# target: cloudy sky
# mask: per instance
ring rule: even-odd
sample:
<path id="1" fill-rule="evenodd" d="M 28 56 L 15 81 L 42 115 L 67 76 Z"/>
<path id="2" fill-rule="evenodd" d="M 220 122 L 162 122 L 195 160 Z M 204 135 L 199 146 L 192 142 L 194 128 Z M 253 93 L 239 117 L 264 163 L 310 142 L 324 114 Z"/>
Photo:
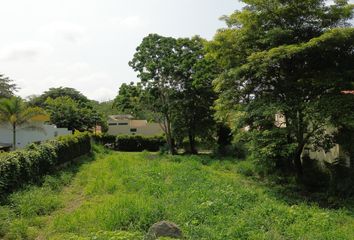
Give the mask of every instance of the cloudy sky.
<path id="1" fill-rule="evenodd" d="M 219 21 L 219 17 L 241 7 L 240 3 L 236 0 L 68 0 L 0 0 L 0 73 L 4 74 L 14 80 L 20 87 L 18 94 L 24 97 L 34 94 L 39 94 L 51 87 L 66 86 L 76 88 L 90 98 L 102 101 L 112 99 L 116 95 L 120 85 L 125 82 L 136 81 L 136 74 L 128 65 L 137 47 L 140 43 L 143 37 L 150 33 L 156 33 L 167 36 L 182 37 L 189 37 L 197 34 L 210 40 L 217 29 L 224 26 L 223 22 Z"/>

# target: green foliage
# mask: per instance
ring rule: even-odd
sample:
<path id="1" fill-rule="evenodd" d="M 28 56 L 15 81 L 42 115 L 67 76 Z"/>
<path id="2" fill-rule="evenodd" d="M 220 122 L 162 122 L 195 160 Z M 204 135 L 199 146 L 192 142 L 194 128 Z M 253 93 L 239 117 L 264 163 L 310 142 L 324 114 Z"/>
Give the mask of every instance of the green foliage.
<path id="1" fill-rule="evenodd" d="M 50 122 L 58 127 L 67 128 L 70 130 L 89 131 L 97 125 L 102 126 L 102 130 L 106 130 L 106 120 L 105 113 L 97 102 L 92 101 L 75 89 L 64 87 L 60 87 L 58 88 L 51 88 L 39 96 L 34 96 L 29 99 L 29 105 L 43 107 L 50 115 Z"/>
<path id="2" fill-rule="evenodd" d="M 132 136 L 126 135 L 128 136 L 122 136 L 120 135 L 116 137 L 115 148 L 116 149 L 122 151 L 133 151 L 133 152 L 146 150 L 149 151 L 157 151 L 166 144 L 166 139 L 162 136 L 147 137 L 136 135 Z"/>
<path id="3" fill-rule="evenodd" d="M 124 114 L 129 114 L 138 119 L 145 119 L 150 120 L 151 118 L 150 114 L 145 105 L 144 96 L 146 92 L 142 87 L 141 83 L 137 83 L 136 86 L 132 81 L 129 85 L 124 83 L 120 86 L 118 94 L 114 100 L 113 104 L 113 108 Z"/>
<path id="4" fill-rule="evenodd" d="M 288 144 L 287 140 L 286 133 L 283 129 L 277 129 L 275 130 L 268 130 L 260 131 L 254 130 L 246 133 L 248 141 L 247 141 L 246 145 L 251 158 L 256 161 L 258 166 L 258 170 L 264 174 L 273 172 L 275 170 L 281 170 L 286 174 L 291 168 L 290 161 L 293 155 L 294 149 L 296 149 L 296 144 Z"/>
<path id="5" fill-rule="evenodd" d="M 45 107 L 45 103 L 48 98 L 55 99 L 61 97 L 68 97 L 75 101 L 75 102 L 83 104 L 85 103 L 89 103 L 90 101 L 88 98 L 78 91 L 76 89 L 67 87 L 59 87 L 57 88 L 51 88 L 39 96 L 35 96 L 31 98 L 29 102 L 31 105 Z"/>
<path id="6" fill-rule="evenodd" d="M 12 194 L 9 200 L 15 206 L 15 212 L 20 215 L 24 217 L 31 217 L 45 215 L 49 214 L 55 210 L 60 207 L 61 203 L 60 199 L 58 199 L 51 189 L 47 188 L 38 188 L 36 189 L 32 189 L 19 192 Z"/>
<path id="7" fill-rule="evenodd" d="M 255 175 L 250 161 L 238 161 L 214 160 L 206 156 L 161 156 L 150 153 L 132 153 L 112 152 L 104 153 L 100 151 L 96 156 L 96 161 L 87 162 L 81 166 L 76 174 L 71 176 L 71 182 L 67 185 L 67 177 L 57 176 L 51 179 L 46 179 L 43 187 L 30 188 L 10 196 L 13 202 L 0 206 L 0 238 L 9 239 L 34 239 L 39 236 L 48 239 L 142 239 L 151 225 L 160 220 L 169 220 L 178 224 L 182 229 L 185 239 L 305 239 L 352 239 L 354 235 L 353 228 L 354 221 L 352 208 L 343 206 L 339 209 L 325 209 L 313 204 L 296 199 L 295 192 L 288 189 L 294 195 L 290 198 L 277 192 L 275 187 L 270 187 L 262 182 L 257 182 L 243 175 Z M 43 192 L 48 192 L 48 196 L 44 196 Z M 286 187 L 282 186 L 284 192 Z"/>
<path id="8" fill-rule="evenodd" d="M 12 144 L 15 151 L 17 142 L 16 139 L 16 134 L 17 128 L 22 125 L 27 124 L 31 122 L 32 118 L 41 115 L 45 115 L 44 110 L 38 107 L 30 107 L 19 97 L 12 97 L 10 98 L 0 99 L 0 124 L 10 125 L 12 129 L 13 139 Z"/>
<path id="9" fill-rule="evenodd" d="M 0 99 L 3 98 L 9 98 L 13 96 L 15 91 L 17 90 L 17 88 L 16 84 L 14 84 L 12 80 L 2 74 L 0 74 Z"/>
<path id="10" fill-rule="evenodd" d="M 109 144 L 115 144 L 116 140 L 117 137 L 113 135 L 98 133 L 100 134 L 96 134 L 92 135 L 93 140 L 97 143 L 98 143 L 102 145 Z"/>
<path id="11" fill-rule="evenodd" d="M 174 101 L 173 105 L 173 136 L 177 141 L 188 137 L 189 147 L 189 152 L 194 154 L 197 153 L 196 142 L 198 138 L 207 141 L 211 139 L 215 129 L 215 122 L 213 117 L 214 111 L 212 107 L 216 96 L 212 86 L 212 82 L 216 76 L 217 72 L 217 66 L 214 61 L 205 57 L 205 51 L 204 47 L 205 41 L 199 37 L 183 38 L 177 39 L 176 54 L 179 60 L 176 71 L 176 83 L 177 87 L 173 97 Z"/>
<path id="12" fill-rule="evenodd" d="M 199 37 L 187 38 L 179 38 L 165 37 L 155 34 L 151 34 L 144 38 L 133 58 L 129 64 L 137 73 L 142 82 L 136 86 L 131 86 L 124 85 L 122 92 L 123 98 L 117 97 L 122 107 L 126 105 L 129 109 L 139 107 L 132 101 L 140 98 L 140 102 L 144 102 L 144 108 L 149 110 L 154 120 L 161 123 L 163 127 L 171 153 L 175 153 L 175 142 L 182 142 L 185 137 L 189 139 L 191 153 L 197 153 L 195 142 L 197 137 L 206 139 L 211 138 L 214 128 L 213 110 L 212 108 L 213 102 L 216 97 L 212 87 L 212 82 L 216 75 L 218 70 L 217 66 L 213 60 L 205 57 L 205 52 L 204 45 L 206 41 Z"/>
<path id="13" fill-rule="evenodd" d="M 50 98 L 45 101 L 47 111 L 50 112 L 51 122 L 60 127 L 68 128 L 70 130 L 88 130 L 94 127 L 98 124 L 102 124 L 103 118 L 98 112 L 89 105 L 78 102 L 67 96 L 62 97 L 58 97 L 54 99 Z"/>
<path id="14" fill-rule="evenodd" d="M 353 96 L 345 96 L 341 91 L 353 88 L 353 65 L 354 57 L 353 52 L 354 30 L 347 21 L 353 17 L 354 6 L 346 1 L 336 1 L 330 6 L 323 0 L 303 0 L 285 1 L 275 0 L 270 2 L 265 0 L 245 1 L 246 5 L 242 11 L 237 11 L 232 15 L 223 17 L 229 27 L 219 31 L 212 42 L 208 45 L 209 55 L 217 61 L 223 70 L 215 82 L 215 88 L 220 94 L 216 104 L 217 116 L 226 121 L 232 126 L 235 134 L 242 128 L 248 125 L 251 130 L 261 132 L 259 138 L 253 137 L 251 143 L 255 144 L 250 152 L 255 151 L 253 155 L 263 162 L 268 162 L 268 166 L 278 166 L 276 158 L 280 157 L 296 170 L 298 177 L 302 178 L 303 168 L 301 158 L 301 154 L 305 146 L 311 146 L 315 149 L 329 150 L 333 145 L 334 136 L 326 131 L 327 127 L 332 126 L 336 127 L 352 125 L 353 119 L 352 108 Z M 281 126 L 274 126 L 274 119 L 276 113 L 284 115 L 286 122 Z"/>
<path id="15" fill-rule="evenodd" d="M 237 163 L 237 172 L 245 176 L 251 177 L 249 176 L 255 176 L 257 173 L 257 171 L 254 163 L 250 161 L 241 161 Z"/>
<path id="16" fill-rule="evenodd" d="M 0 192 L 4 197 L 7 192 L 8 193 L 24 185 L 25 184 L 38 181 L 41 177 L 53 171 L 59 165 L 72 161 L 73 159 L 90 152 L 91 148 L 90 136 L 86 133 L 75 133 L 75 135 L 67 136 L 63 136 L 56 139 L 45 142 L 39 145 L 34 144 L 30 145 L 25 149 L 3 154 L 0 155 Z"/>

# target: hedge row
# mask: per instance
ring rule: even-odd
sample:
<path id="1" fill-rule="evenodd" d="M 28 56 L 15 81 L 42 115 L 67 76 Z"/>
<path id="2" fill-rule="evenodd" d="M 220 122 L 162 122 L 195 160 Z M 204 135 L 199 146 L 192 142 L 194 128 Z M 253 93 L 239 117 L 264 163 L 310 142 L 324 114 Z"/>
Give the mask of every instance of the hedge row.
<path id="1" fill-rule="evenodd" d="M 42 176 L 51 172 L 59 165 L 69 162 L 78 157 L 90 152 L 91 150 L 91 143 L 89 133 L 76 133 L 73 135 L 63 136 L 59 137 L 54 140 L 47 141 L 40 144 L 32 144 L 24 149 L 6 153 L 0 154 L 0 196 L 4 193 L 8 193 L 21 186 L 27 183 L 38 181 Z"/>
<path id="2" fill-rule="evenodd" d="M 166 142 L 163 136 L 158 136 L 148 137 L 137 135 L 120 135 L 116 136 L 108 135 L 97 135 L 95 136 L 94 137 L 95 141 L 103 145 L 108 144 L 112 145 L 112 146 L 115 150 L 122 151 L 126 151 L 137 152 L 146 150 L 149 151 L 159 151 L 161 147 L 163 147 L 164 146 Z"/>
<path id="3" fill-rule="evenodd" d="M 137 135 L 133 135 L 135 136 L 117 136 L 115 146 L 116 149 L 122 151 L 141 151 L 145 150 L 150 151 L 159 151 L 160 148 L 165 145 L 166 141 L 165 140 L 162 136 L 150 137 L 145 137 Z"/>

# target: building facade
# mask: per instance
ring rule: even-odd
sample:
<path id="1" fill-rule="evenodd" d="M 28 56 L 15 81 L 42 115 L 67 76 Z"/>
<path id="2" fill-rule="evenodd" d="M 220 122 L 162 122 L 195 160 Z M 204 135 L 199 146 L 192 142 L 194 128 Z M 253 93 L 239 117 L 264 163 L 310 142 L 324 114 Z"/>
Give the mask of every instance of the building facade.
<path id="1" fill-rule="evenodd" d="M 65 128 L 58 128 L 54 125 L 44 123 L 49 119 L 46 117 L 34 117 L 31 122 L 25 125 L 18 126 L 16 130 L 16 148 L 20 149 L 31 143 L 37 142 L 41 142 L 52 139 L 58 136 L 60 136 L 72 134 L 72 132 Z M 12 146 L 13 140 L 13 132 L 12 127 L 8 124 L 2 124 L 0 127 L 0 146 Z"/>
<path id="2" fill-rule="evenodd" d="M 160 125 L 159 123 L 151 123 L 146 120 L 136 120 L 130 115 L 111 115 L 113 116 L 109 116 L 108 123 L 108 132 L 106 132 L 110 135 L 133 135 L 152 136 L 161 135 L 163 134 L 163 130 Z"/>

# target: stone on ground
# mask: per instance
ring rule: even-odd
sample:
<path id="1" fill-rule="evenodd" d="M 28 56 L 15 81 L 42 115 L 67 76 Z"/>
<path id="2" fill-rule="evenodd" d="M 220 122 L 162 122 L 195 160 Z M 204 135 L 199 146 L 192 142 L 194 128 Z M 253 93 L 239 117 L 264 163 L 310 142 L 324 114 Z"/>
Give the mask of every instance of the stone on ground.
<path id="1" fill-rule="evenodd" d="M 167 237 L 172 238 L 179 239 L 183 237 L 182 232 L 178 226 L 175 223 L 167 221 L 163 221 L 156 223 L 151 226 L 145 238 L 147 240 L 154 240 L 159 238 L 160 237 Z"/>

